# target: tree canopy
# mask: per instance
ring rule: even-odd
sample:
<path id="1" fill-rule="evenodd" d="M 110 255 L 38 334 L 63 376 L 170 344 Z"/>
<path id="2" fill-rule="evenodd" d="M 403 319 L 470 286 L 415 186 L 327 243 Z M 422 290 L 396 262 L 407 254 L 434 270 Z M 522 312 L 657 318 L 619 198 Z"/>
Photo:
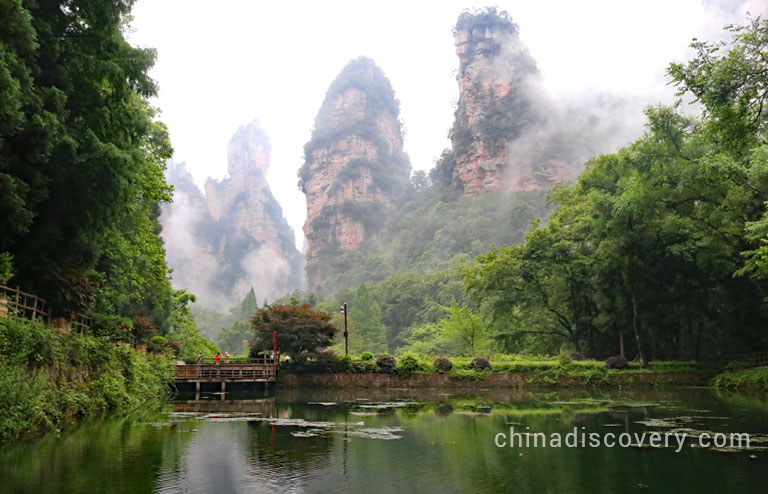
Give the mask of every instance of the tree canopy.
<path id="1" fill-rule="evenodd" d="M 0 163 L 0 252 L 13 255 L 12 282 L 47 299 L 61 311 L 87 311 L 148 316 L 165 331 L 174 302 L 158 225 L 159 203 L 171 200 L 171 191 L 162 174 L 171 151 L 168 132 L 146 100 L 156 94 L 156 85 L 147 74 L 155 59 L 155 50 L 132 47 L 123 36 L 134 0 L 49 2 L 0 1 Z"/>
<path id="2" fill-rule="evenodd" d="M 250 342 L 250 355 L 255 356 L 262 351 L 272 349 L 272 333 L 277 330 L 277 342 L 278 350 L 282 353 L 296 354 L 310 352 L 330 346 L 337 329 L 335 325 L 331 323 L 332 315 L 327 312 L 312 309 L 311 305 L 307 303 L 300 304 L 297 300 L 293 300 L 288 305 L 276 304 L 260 308 L 251 319 L 251 326 L 254 332 L 254 336 Z"/>
<path id="3" fill-rule="evenodd" d="M 768 348 L 768 339 L 762 330 L 768 322 L 765 275 L 768 181 L 768 147 L 765 140 L 768 58 L 768 22 L 754 18 L 748 26 L 733 27 L 731 41 L 715 44 L 695 41 L 696 57 L 686 64 L 671 64 L 669 74 L 682 92 L 690 92 L 705 111 L 698 117 L 685 116 L 677 105 L 648 108 L 645 135 L 619 152 L 591 159 L 575 184 L 554 189 L 550 200 L 558 204 L 547 225 L 529 234 L 524 245 L 500 248 L 478 258 L 479 264 L 465 271 L 465 285 L 471 300 L 494 316 L 497 341 L 513 350 L 533 334 L 556 349 L 564 340 L 576 349 L 598 356 L 619 353 L 619 339 L 625 334 L 631 338 L 631 352 L 641 358 L 698 358 L 703 355 L 736 354 Z"/>

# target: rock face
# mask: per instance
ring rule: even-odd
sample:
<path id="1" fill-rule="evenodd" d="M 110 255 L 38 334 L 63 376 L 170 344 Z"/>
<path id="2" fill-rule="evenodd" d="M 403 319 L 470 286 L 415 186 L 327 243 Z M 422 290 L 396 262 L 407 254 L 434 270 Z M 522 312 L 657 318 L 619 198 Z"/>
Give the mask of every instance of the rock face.
<path id="1" fill-rule="evenodd" d="M 331 85 L 315 121 L 315 127 L 311 139 L 305 146 L 305 162 L 299 173 L 301 190 L 306 194 L 307 214 L 304 231 L 307 240 L 306 253 L 307 282 L 310 289 L 317 289 L 330 268 L 332 260 L 345 252 L 356 249 L 366 240 L 373 238 L 406 186 L 410 175 L 410 163 L 403 151 L 402 129 L 398 119 L 399 107 L 390 83 L 381 70 L 368 58 L 361 57 L 349 63 Z"/>
<path id="2" fill-rule="evenodd" d="M 229 177 L 219 181 L 208 179 L 205 184 L 205 193 L 208 209 L 214 221 L 224 225 L 230 237 L 236 232 L 243 233 L 277 253 L 295 251 L 294 232 L 282 217 L 282 210 L 272 194 L 266 179 L 270 163 L 270 144 L 268 138 L 257 122 L 239 128 L 230 141 L 228 147 L 228 171 Z"/>
<path id="3" fill-rule="evenodd" d="M 228 167 L 229 177 L 219 181 L 209 178 L 205 184 L 205 196 L 195 185 L 193 179 L 182 164 L 169 167 L 169 181 L 174 187 L 174 203 L 164 209 L 161 219 L 169 266 L 174 269 L 174 286 L 187 289 L 198 296 L 198 301 L 211 308 L 226 309 L 238 303 L 253 286 L 259 299 L 276 297 L 301 287 L 303 259 L 295 246 L 294 232 L 283 217 L 281 208 L 273 196 L 266 179 L 270 161 L 270 142 L 256 120 L 238 130 L 231 139 L 228 148 Z"/>
<path id="4" fill-rule="evenodd" d="M 538 93 L 539 81 L 536 63 L 520 40 L 518 28 L 505 13 L 499 13 L 494 9 L 488 9 L 480 13 L 464 13 L 459 17 L 454 33 L 456 51 L 460 62 L 457 76 L 460 96 L 451 133 L 453 168 L 453 182 L 468 195 L 477 196 L 488 190 L 533 190 L 550 185 L 563 176 L 562 168 L 566 164 L 555 160 L 532 159 L 531 143 L 516 143 L 545 119 L 542 99 Z"/>

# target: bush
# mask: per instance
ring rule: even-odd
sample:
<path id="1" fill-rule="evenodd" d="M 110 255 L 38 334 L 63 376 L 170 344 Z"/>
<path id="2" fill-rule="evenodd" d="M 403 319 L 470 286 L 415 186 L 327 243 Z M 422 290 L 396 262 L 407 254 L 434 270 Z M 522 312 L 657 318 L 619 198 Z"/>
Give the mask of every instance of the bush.
<path id="1" fill-rule="evenodd" d="M 728 389 L 736 389 L 743 390 L 764 392 L 768 391 L 768 369 L 764 368 L 755 368 L 751 369 L 741 369 L 723 373 L 715 377 L 712 382 L 712 385 L 717 388 Z"/>
<path id="2" fill-rule="evenodd" d="M 738 370 L 745 369 L 753 367 L 750 363 L 741 361 L 732 361 L 725 366 L 725 370 Z"/>
<path id="3" fill-rule="evenodd" d="M 389 374 L 393 373 L 396 365 L 396 360 L 393 356 L 386 354 L 381 354 L 377 359 L 376 364 L 379 369 L 381 373 Z"/>
<path id="4" fill-rule="evenodd" d="M 181 343 L 179 340 L 175 339 L 168 338 L 166 342 L 169 350 L 170 351 L 176 356 L 180 356 L 181 352 Z"/>
<path id="5" fill-rule="evenodd" d="M 371 361 L 360 361 L 356 362 L 352 362 L 350 370 L 353 373 L 361 374 L 364 373 L 375 373 L 379 370 L 375 362 Z"/>
<path id="6" fill-rule="evenodd" d="M 360 360 L 363 361 L 367 362 L 369 361 L 373 361 L 375 357 L 374 357 L 373 353 L 366 351 L 360 355 Z"/>
<path id="7" fill-rule="evenodd" d="M 440 357 L 435 360 L 433 366 L 436 372 L 445 373 L 450 372 L 453 367 L 453 363 L 447 358 Z"/>
<path id="8" fill-rule="evenodd" d="M 487 370 L 491 368 L 490 362 L 485 358 L 480 357 L 476 357 L 470 362 L 469 367 L 470 369 Z"/>
<path id="9" fill-rule="evenodd" d="M 567 356 L 573 361 L 581 361 L 585 360 L 585 356 L 577 351 L 573 350 L 569 352 L 568 351 Z"/>
<path id="10" fill-rule="evenodd" d="M 0 252 L 0 284 L 5 284 L 13 275 L 13 258 L 10 253 L 4 252 Z"/>
<path id="11" fill-rule="evenodd" d="M 112 316 L 100 314 L 95 314 L 93 318 L 91 330 L 95 335 L 100 336 L 108 337 L 116 339 L 127 340 L 129 335 L 132 334 L 133 322 L 129 318 L 118 316 Z"/>
<path id="12" fill-rule="evenodd" d="M 564 367 L 569 366 L 572 362 L 572 360 L 569 355 L 565 354 L 563 354 L 558 357 L 558 362 L 560 366 Z"/>
<path id="13" fill-rule="evenodd" d="M 404 375 L 408 375 L 416 373 L 425 370 L 417 358 L 417 357 L 412 354 L 405 354 L 399 358 L 395 367 L 394 370 L 397 374 Z"/>
<path id="14" fill-rule="evenodd" d="M 173 378 L 173 367 L 167 358 L 155 355 L 143 355 L 134 350 L 88 334 L 62 333 L 32 321 L 9 319 L 0 319 L 0 427 L 0 441 L 16 438 L 22 435 L 44 433 L 61 427 L 75 418 L 92 416 L 113 410 L 133 410 L 160 403 L 167 397 Z"/>
<path id="15" fill-rule="evenodd" d="M 150 340 L 147 347 L 148 351 L 152 353 L 165 353 L 168 349 L 168 341 L 165 337 L 158 335 L 154 335 Z"/>
<path id="16" fill-rule="evenodd" d="M 296 356 L 286 363 L 281 365 L 281 370 L 291 373 L 316 373 L 320 374 L 329 373 L 344 373 L 354 370 L 351 360 L 348 356 L 338 356 L 333 352 L 332 351 L 317 353 L 303 353 Z"/>
<path id="17" fill-rule="evenodd" d="M 606 366 L 610 369 L 615 369 L 620 370 L 627 369 L 629 365 L 628 361 L 624 357 L 618 356 L 613 356 L 609 357 L 606 361 Z"/>
<path id="18" fill-rule="evenodd" d="M 139 341 L 146 341 L 148 340 L 157 333 L 157 327 L 152 320 L 144 316 L 135 316 L 133 319 L 133 328 L 134 334 Z"/>

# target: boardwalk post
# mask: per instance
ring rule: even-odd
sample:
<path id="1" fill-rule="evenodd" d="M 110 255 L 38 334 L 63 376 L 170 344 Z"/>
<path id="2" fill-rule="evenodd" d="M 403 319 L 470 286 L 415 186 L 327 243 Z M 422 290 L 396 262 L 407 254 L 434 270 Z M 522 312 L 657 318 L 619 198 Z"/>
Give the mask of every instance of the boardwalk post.
<path id="1" fill-rule="evenodd" d="M 344 313 L 344 333 L 345 343 L 345 355 L 348 356 L 348 325 L 347 321 L 348 313 L 347 303 L 346 302 L 343 304 L 342 311 L 343 315 Z"/>
<path id="2" fill-rule="evenodd" d="M 222 400 L 227 393 L 227 382 L 264 383 L 266 388 L 276 380 L 277 358 L 266 357 L 242 363 L 216 364 L 199 364 L 195 365 L 181 364 L 176 366 L 175 379 L 177 383 L 195 383 L 196 400 L 200 399 L 201 383 L 221 383 Z"/>

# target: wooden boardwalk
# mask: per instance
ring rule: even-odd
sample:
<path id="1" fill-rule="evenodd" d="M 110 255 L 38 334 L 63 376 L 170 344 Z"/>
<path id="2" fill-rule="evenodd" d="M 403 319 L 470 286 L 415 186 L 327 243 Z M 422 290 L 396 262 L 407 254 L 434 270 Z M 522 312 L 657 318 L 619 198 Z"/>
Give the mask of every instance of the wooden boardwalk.
<path id="1" fill-rule="evenodd" d="M 175 379 L 177 383 L 194 383 L 196 392 L 199 396 L 201 383 L 220 383 L 222 392 L 226 392 L 226 386 L 227 382 L 248 383 L 263 383 L 267 384 L 276 382 L 277 372 L 277 362 L 273 359 L 261 359 L 238 363 L 211 363 L 176 365 L 176 374 Z"/>
<path id="2" fill-rule="evenodd" d="M 188 382 L 220 382 L 224 381 L 233 382 L 274 382 L 276 378 L 277 365 L 273 363 L 232 363 L 228 364 L 220 364 L 176 365 L 176 380 Z"/>

